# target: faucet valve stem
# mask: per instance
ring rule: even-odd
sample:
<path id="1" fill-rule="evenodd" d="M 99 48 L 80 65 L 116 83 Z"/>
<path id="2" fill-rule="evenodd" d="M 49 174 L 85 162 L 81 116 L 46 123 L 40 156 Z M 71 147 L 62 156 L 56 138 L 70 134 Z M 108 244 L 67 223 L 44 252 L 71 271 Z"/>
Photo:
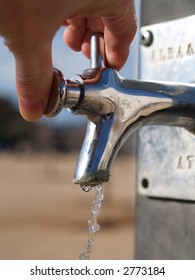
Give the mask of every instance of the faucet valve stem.
<path id="1" fill-rule="evenodd" d="M 91 37 L 90 46 L 90 67 L 93 68 L 101 68 L 103 65 L 103 61 L 100 50 L 100 45 L 102 37 L 101 34 L 96 34 Z M 102 44 L 103 46 L 105 45 L 103 44 Z"/>

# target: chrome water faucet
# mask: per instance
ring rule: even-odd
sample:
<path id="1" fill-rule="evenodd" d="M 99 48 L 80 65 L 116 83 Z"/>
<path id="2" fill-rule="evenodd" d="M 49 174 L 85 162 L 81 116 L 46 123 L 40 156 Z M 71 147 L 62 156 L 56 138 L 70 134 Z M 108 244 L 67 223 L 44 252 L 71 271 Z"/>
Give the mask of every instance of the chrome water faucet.
<path id="1" fill-rule="evenodd" d="M 62 108 L 67 108 L 74 114 L 85 115 L 89 121 L 83 145 L 75 168 L 74 181 L 76 184 L 93 186 L 105 182 L 109 180 L 111 165 L 120 148 L 127 138 L 138 128 L 144 125 L 168 125 L 185 127 L 191 131 L 195 130 L 195 84 L 174 83 L 170 82 L 161 83 L 148 81 L 134 80 L 127 80 L 121 77 L 117 71 L 113 69 L 102 67 L 98 47 L 98 36 L 93 36 L 91 42 L 91 68 L 84 71 L 82 75 L 77 75 L 70 80 L 66 80 L 59 70 L 54 69 L 54 81 L 50 105 L 47 110 L 46 116 L 54 116 L 60 112 Z"/>

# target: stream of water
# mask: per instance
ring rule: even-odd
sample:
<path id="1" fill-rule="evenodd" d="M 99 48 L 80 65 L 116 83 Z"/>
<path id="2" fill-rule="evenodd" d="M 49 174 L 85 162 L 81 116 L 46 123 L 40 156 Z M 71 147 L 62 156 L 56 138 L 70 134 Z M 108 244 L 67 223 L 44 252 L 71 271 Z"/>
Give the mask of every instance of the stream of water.
<path id="1" fill-rule="evenodd" d="M 98 231 L 100 230 L 100 226 L 98 223 L 97 218 L 99 215 L 101 210 L 102 204 L 102 202 L 104 198 L 104 185 L 101 184 L 91 188 L 91 187 L 86 186 L 85 188 L 89 191 L 91 189 L 95 191 L 95 197 L 93 201 L 91 206 L 89 218 L 88 223 L 88 238 L 79 256 L 79 259 L 82 260 L 89 260 L 91 256 L 93 249 L 94 245 L 94 241 L 93 234 Z"/>

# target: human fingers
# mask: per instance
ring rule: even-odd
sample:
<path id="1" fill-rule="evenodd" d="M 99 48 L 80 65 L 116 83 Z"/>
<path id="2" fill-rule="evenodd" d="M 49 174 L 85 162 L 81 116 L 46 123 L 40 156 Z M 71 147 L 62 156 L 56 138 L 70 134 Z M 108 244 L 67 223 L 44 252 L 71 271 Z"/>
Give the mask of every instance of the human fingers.
<path id="1" fill-rule="evenodd" d="M 101 18 L 97 17 L 93 16 L 95 17 L 79 18 L 72 18 L 68 20 L 67 20 L 65 25 L 67 26 L 64 32 L 64 42 L 72 49 L 76 51 L 78 51 L 82 50 L 84 55 L 89 58 L 90 49 L 89 46 L 90 39 L 91 35 L 98 33 L 103 33 L 104 31 L 104 25 L 102 22 Z"/>
<path id="2" fill-rule="evenodd" d="M 121 5 L 116 7 L 114 11 L 110 15 L 109 11 L 106 13 L 99 12 L 104 16 L 92 16 L 88 17 L 83 20 L 79 18 L 74 18 L 69 21 L 70 25 L 65 31 L 64 36 L 64 40 L 67 45 L 74 50 L 81 50 L 85 56 L 89 58 L 90 52 L 90 38 L 93 34 L 98 33 L 102 33 L 104 37 L 105 43 L 105 57 L 107 62 L 107 66 L 114 68 L 118 70 L 123 66 L 127 59 L 129 54 L 130 44 L 132 41 L 136 31 L 136 22 L 133 1 L 122 1 L 126 5 Z"/>
<path id="3" fill-rule="evenodd" d="M 83 38 L 86 32 L 87 27 L 86 18 L 74 18 L 67 20 L 65 26 L 66 24 L 66 26 L 63 37 L 64 41 L 72 50 L 76 51 L 80 51 Z"/>
<path id="4" fill-rule="evenodd" d="M 59 26 L 62 21 L 62 17 L 58 20 L 54 20 L 52 16 L 51 8 L 46 11 L 49 13 L 43 12 L 43 1 L 15 1 L 8 0 L 0 2 L 5 2 L 2 11 L 0 8 L 0 33 L 4 39 L 6 45 L 13 54 L 15 59 L 16 75 L 16 85 L 20 112 L 24 119 L 30 121 L 34 121 L 40 118 L 43 114 L 47 105 L 48 98 L 53 78 L 53 71 L 51 55 L 51 49 L 52 39 Z"/>
<path id="5" fill-rule="evenodd" d="M 53 78 L 53 71 L 51 55 L 51 49 L 50 45 L 46 46 L 42 46 L 38 50 L 23 52 L 19 54 L 15 54 L 16 66 L 16 83 L 18 98 L 20 112 L 23 118 L 29 121 L 34 121 L 40 118 L 43 114 L 47 105 L 48 100 Z"/>
<path id="6" fill-rule="evenodd" d="M 129 54 L 130 45 L 137 30 L 133 1 L 129 1 L 129 5 L 127 7 L 124 11 L 124 13 L 121 13 L 115 16 L 109 17 L 103 17 L 102 20 L 105 25 L 104 33 L 105 47 L 105 53 L 107 61 L 108 66 L 112 67 L 119 70 L 124 64 Z"/>

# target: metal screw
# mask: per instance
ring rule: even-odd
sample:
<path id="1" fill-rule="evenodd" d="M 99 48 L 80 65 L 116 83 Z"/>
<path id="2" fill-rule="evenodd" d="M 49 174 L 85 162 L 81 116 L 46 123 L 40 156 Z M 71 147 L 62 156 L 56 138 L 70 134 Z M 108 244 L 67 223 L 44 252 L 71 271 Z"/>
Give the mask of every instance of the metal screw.
<path id="1" fill-rule="evenodd" d="M 147 47 L 152 45 L 154 37 L 153 39 L 153 33 L 151 31 L 147 30 L 145 31 L 143 31 L 141 35 L 141 39 L 142 45 L 147 46 Z"/>
<path id="2" fill-rule="evenodd" d="M 142 182 L 140 183 L 142 183 L 142 187 L 146 189 L 149 187 L 149 182 L 147 178 L 143 178 Z"/>

